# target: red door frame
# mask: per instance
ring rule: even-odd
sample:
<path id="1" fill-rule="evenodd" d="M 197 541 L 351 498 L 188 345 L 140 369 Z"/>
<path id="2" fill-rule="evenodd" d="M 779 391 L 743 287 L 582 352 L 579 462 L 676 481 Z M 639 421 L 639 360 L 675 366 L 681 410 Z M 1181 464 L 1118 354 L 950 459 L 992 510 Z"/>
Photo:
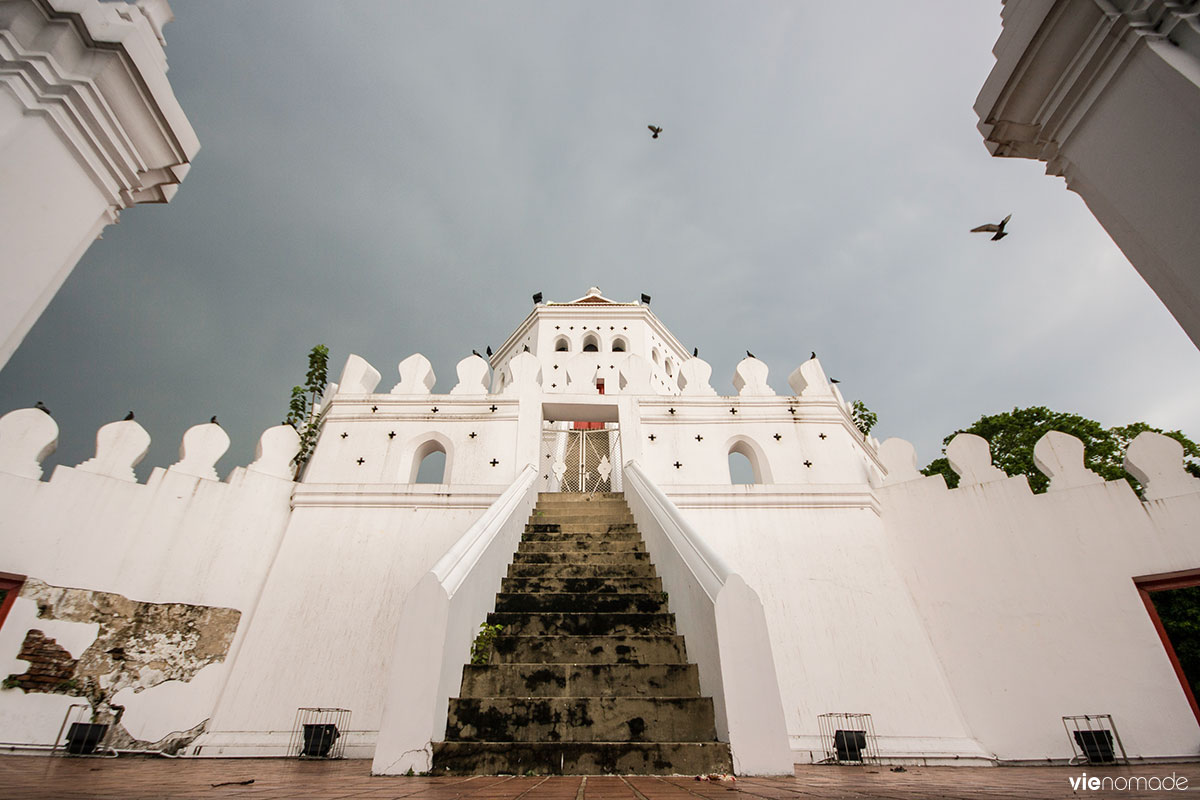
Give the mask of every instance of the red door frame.
<path id="1" fill-rule="evenodd" d="M 4 572 L 0 572 L 0 590 L 8 590 L 2 602 L 0 602 L 0 627 L 3 627 L 5 619 L 10 609 L 14 603 L 27 576 Z"/>
<path id="2" fill-rule="evenodd" d="M 1165 649 L 1179 681 L 1196 719 L 1200 724 L 1200 706 L 1184 673 L 1175 651 L 1150 596 L 1151 592 L 1165 590 L 1187 588 L 1200 585 L 1200 568 L 1167 573 L 1136 577 L 1133 580 Z"/>

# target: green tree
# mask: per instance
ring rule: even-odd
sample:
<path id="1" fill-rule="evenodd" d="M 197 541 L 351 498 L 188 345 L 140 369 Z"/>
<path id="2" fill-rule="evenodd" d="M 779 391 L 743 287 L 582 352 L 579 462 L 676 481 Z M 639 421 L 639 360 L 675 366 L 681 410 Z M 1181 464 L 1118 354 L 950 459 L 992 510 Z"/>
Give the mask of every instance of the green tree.
<path id="1" fill-rule="evenodd" d="M 852 405 L 852 420 L 864 437 L 868 436 L 871 430 L 877 422 L 877 415 L 873 412 L 860 400 L 855 400 Z"/>
<path id="2" fill-rule="evenodd" d="M 1164 431 L 1141 422 L 1105 429 L 1100 423 L 1075 414 L 1053 411 L 1045 407 L 1031 407 L 993 415 L 985 415 L 970 426 L 954 432 L 943 440 L 943 445 L 947 444 L 959 433 L 970 433 L 978 435 L 989 441 L 994 464 L 1009 475 L 1026 474 L 1033 492 L 1044 492 L 1050 480 L 1036 468 L 1033 458 L 1034 445 L 1045 433 L 1054 430 L 1074 436 L 1084 442 L 1084 465 L 1107 480 L 1124 479 L 1140 494 L 1141 487 L 1137 480 L 1124 469 L 1123 460 L 1127 446 L 1137 434 L 1146 431 L 1162 433 L 1181 442 L 1185 452 L 1185 467 L 1200 478 L 1200 448 L 1180 431 Z M 958 487 L 958 477 L 950 467 L 948 460 L 944 456 L 934 460 L 921 471 L 924 475 L 942 474 L 951 488 Z"/>
<path id="3" fill-rule="evenodd" d="M 300 473 L 312 454 L 324 412 L 316 413 L 327 385 L 328 349 L 325 345 L 317 345 L 309 352 L 309 366 L 304 386 L 293 386 L 286 423 L 292 425 L 300 435 L 300 448 L 293 461 L 295 468 L 295 478 L 299 478 Z"/>

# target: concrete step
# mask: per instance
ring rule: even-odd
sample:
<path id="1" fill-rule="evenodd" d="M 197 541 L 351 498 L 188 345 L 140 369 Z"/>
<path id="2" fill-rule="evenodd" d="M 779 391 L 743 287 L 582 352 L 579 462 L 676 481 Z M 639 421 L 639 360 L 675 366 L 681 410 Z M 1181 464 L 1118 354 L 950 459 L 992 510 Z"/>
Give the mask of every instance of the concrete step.
<path id="1" fill-rule="evenodd" d="M 433 775 L 479 775 L 483 774 L 536 775 L 639 775 L 732 773 L 732 764 L 728 745 L 720 742 L 583 743 L 569 742 L 536 743 L 518 742 L 487 742 L 483 743 L 437 742 L 433 744 Z"/>
<path id="2" fill-rule="evenodd" d="M 636 534 L 640 537 L 636 524 L 631 522 L 612 522 L 600 520 L 600 521 L 552 522 L 526 524 L 525 533 L 562 533 L 585 534 L 599 534 L 603 535 L 619 533 L 629 533 Z"/>
<path id="3" fill-rule="evenodd" d="M 667 611 L 667 599 L 664 593 L 499 593 L 495 605 L 495 612 L 547 613 L 551 612 L 574 613 L 637 613 L 648 614 L 661 613 Z"/>
<path id="4" fill-rule="evenodd" d="M 650 563 L 649 553 L 643 552 L 625 552 L 621 553 L 605 552 L 563 551 L 532 553 L 518 550 L 514 555 L 512 564 L 574 564 L 585 563 L 594 565 L 609 564 L 633 565 L 640 562 Z"/>
<path id="5" fill-rule="evenodd" d="M 634 578 L 614 577 L 556 578 L 546 577 L 538 578 L 503 578 L 500 593 L 658 593 L 662 591 L 661 579 L 657 577 L 638 577 Z"/>
<path id="6" fill-rule="evenodd" d="M 622 698 L 599 697 L 542 698 L 498 697 L 494 698 L 450 698 L 446 741 L 537 742 L 575 741 L 580 742 L 693 742 L 716 741 L 712 699 L 697 697 Z"/>
<path id="7" fill-rule="evenodd" d="M 674 615 L 669 613 L 528 613 L 494 612 L 487 616 L 488 624 L 504 626 L 501 634 L 509 636 L 531 636 L 536 635 L 571 636 L 656 635 L 674 635 L 676 631 Z"/>
<path id="8" fill-rule="evenodd" d="M 564 636 L 545 635 L 527 636 L 499 636 L 494 640 L 490 664 L 510 663 L 537 664 L 563 663 L 568 664 L 596 663 L 601 664 L 687 664 L 686 649 L 682 635 L 650 635 Z"/>
<path id="9" fill-rule="evenodd" d="M 543 492 L 538 494 L 538 501 L 574 503 L 594 502 L 606 500 L 618 500 L 625 503 L 623 492 L 597 492 L 583 493 L 561 492 Z"/>
<path id="10" fill-rule="evenodd" d="M 464 667 L 460 698 L 529 697 L 699 697 L 700 691 L 696 666 L 691 664 L 583 664 L 550 663 L 546 664 L 506 664 L 468 665 Z"/>
<path id="11" fill-rule="evenodd" d="M 507 576 L 511 578 L 548 578 L 641 577 L 654 578 L 656 574 L 653 564 L 648 561 L 641 561 L 631 564 L 595 563 L 591 559 L 586 563 L 511 563 L 508 569 Z"/>
<path id="12" fill-rule="evenodd" d="M 636 529 L 631 531 L 601 532 L 526 532 L 522 534 L 521 541 L 536 542 L 540 541 L 553 542 L 558 542 L 588 539 L 597 539 L 639 542 L 643 541 L 641 534 Z"/>
<path id="13" fill-rule="evenodd" d="M 529 519 L 526 525 L 575 524 L 606 525 L 626 525 L 631 526 L 637 524 L 630 513 L 567 513 L 554 511 L 541 514 L 534 513 Z"/>
<path id="14" fill-rule="evenodd" d="M 569 539 L 529 541 L 523 540 L 519 543 L 517 552 L 522 553 L 555 552 L 645 552 L 644 543 L 639 539 L 612 539 L 603 534 L 574 537 Z"/>

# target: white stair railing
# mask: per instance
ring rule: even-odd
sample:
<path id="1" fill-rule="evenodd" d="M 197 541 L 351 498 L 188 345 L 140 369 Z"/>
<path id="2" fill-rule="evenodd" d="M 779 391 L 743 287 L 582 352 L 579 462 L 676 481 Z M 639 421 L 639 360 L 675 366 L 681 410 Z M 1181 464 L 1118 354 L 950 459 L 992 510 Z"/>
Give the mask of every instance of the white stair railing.
<path id="1" fill-rule="evenodd" d="M 713 697 L 719 739 L 728 740 L 737 775 L 793 775 L 793 761 L 764 611 L 758 595 L 703 539 L 682 516 L 676 506 L 633 460 L 625 464 L 625 497 L 668 594 L 670 610 L 675 614 L 679 632 L 684 635 L 689 659 L 698 664 L 702 694 Z"/>
<path id="2" fill-rule="evenodd" d="M 389 679 L 372 768 L 372 774 L 399 774 L 429 771 L 432 760 L 432 742 L 444 740 L 450 698 L 459 692 L 462 673 L 480 625 L 493 606 L 503 578 L 537 499 L 537 469 L 528 464 L 517 478 L 414 587 L 405 600 L 393 646 Z"/>

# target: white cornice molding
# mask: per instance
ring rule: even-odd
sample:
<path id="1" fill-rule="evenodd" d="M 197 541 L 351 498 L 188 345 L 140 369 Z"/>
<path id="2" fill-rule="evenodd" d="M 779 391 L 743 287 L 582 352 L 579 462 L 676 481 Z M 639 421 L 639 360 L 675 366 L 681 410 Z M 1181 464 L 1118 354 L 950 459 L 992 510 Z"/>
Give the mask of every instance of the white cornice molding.
<path id="1" fill-rule="evenodd" d="M 992 155 L 1044 160 L 1048 174 L 1071 178 L 1072 166 L 1062 152 L 1074 131 L 1140 46 L 1168 39 L 1168 32 L 1182 24 L 1185 12 L 1159 0 L 1137 3 L 1096 0 L 1012 0 L 1003 7 L 1003 30 L 993 49 L 997 60 L 975 102 L 978 126 Z"/>
<path id="2" fill-rule="evenodd" d="M 141 202 L 168 202 L 186 173 L 200 145 L 166 78 L 166 65 L 155 27 L 138 6 L 89 0 L 0 0 L 0 81 L 31 114 L 43 115 L 67 143 L 109 200 L 113 212 Z M 72 37 L 77 40 L 64 47 L 62 37 Z"/>
<path id="3" fill-rule="evenodd" d="M 293 492 L 291 503 L 293 509 L 307 507 L 410 508 L 467 509 L 487 509 L 509 485 L 470 485 L 394 484 L 297 483 Z"/>
<path id="4" fill-rule="evenodd" d="M 872 490 L 864 485 L 748 484 L 735 487 L 724 485 L 662 485 L 661 489 L 677 507 L 682 509 L 697 508 L 709 509 L 724 508 L 798 509 L 854 509 L 869 510 L 877 516 L 881 513 L 880 503 Z"/>

